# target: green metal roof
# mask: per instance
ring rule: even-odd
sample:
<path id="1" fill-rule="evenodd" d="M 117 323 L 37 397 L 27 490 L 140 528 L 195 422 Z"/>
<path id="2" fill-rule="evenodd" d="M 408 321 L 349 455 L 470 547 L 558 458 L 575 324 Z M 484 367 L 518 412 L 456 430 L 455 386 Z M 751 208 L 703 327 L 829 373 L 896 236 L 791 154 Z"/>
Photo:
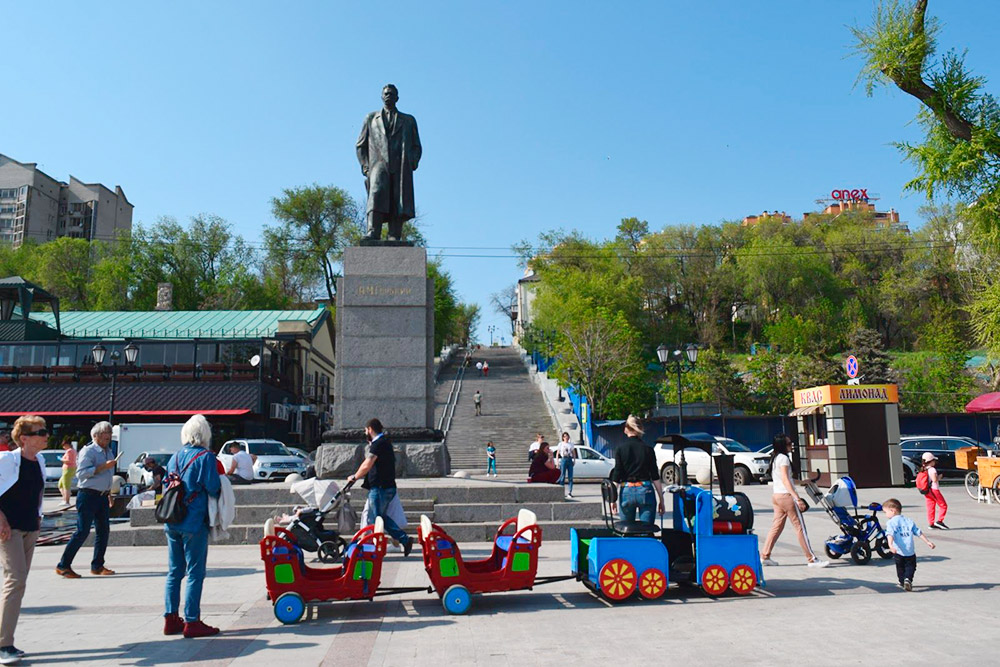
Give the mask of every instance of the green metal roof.
<path id="1" fill-rule="evenodd" d="M 60 313 L 62 336 L 82 338 L 130 338 L 175 340 L 196 338 L 237 339 L 272 337 L 277 333 L 278 321 L 304 321 L 309 323 L 314 331 L 323 322 L 327 312 L 323 306 L 312 310 L 214 311 L 73 311 Z M 55 327 L 55 317 L 49 311 L 30 314 L 30 319 Z"/>

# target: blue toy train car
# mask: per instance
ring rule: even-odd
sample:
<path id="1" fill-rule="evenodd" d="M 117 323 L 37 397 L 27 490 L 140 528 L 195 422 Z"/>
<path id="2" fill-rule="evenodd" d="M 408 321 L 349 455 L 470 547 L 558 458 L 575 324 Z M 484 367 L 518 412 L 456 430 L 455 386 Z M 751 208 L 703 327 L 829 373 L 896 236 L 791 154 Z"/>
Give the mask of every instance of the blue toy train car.
<path id="1" fill-rule="evenodd" d="M 673 528 L 661 530 L 655 526 L 638 522 L 609 521 L 606 528 L 571 530 L 571 570 L 574 576 L 594 592 L 611 601 L 622 601 L 637 593 L 646 599 L 655 599 L 664 593 L 669 582 L 700 585 L 705 593 L 716 597 L 730 590 L 739 595 L 746 595 L 764 584 L 756 536 L 752 533 L 753 515 L 750 503 L 743 493 L 716 499 L 709 491 L 694 487 L 673 488 Z M 605 482 L 605 501 L 614 502 L 613 486 Z"/>

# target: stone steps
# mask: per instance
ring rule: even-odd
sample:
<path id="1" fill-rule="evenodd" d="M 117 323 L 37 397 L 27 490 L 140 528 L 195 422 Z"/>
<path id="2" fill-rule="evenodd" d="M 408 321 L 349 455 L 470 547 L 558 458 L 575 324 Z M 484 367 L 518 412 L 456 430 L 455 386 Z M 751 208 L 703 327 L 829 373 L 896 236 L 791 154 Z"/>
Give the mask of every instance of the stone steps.
<path id="1" fill-rule="evenodd" d="M 554 425 L 537 387 L 531 380 L 515 348 L 491 348 L 473 351 L 473 359 L 489 361 L 490 377 L 479 377 L 474 366 L 467 370 L 452 425 L 446 440 L 451 460 L 451 470 L 486 470 L 485 444 L 492 440 L 497 450 L 498 467 L 504 467 L 508 472 L 521 471 L 528 473 L 527 448 L 539 431 L 551 444 L 559 441 Z M 478 388 L 483 394 L 483 416 L 476 416 L 472 396 Z"/>

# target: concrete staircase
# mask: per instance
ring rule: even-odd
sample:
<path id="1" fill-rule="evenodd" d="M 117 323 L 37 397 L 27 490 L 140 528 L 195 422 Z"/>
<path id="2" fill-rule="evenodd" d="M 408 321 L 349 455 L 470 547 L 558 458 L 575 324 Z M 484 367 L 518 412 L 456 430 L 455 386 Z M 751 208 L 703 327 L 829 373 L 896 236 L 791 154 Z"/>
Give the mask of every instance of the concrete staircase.
<path id="1" fill-rule="evenodd" d="M 544 538 L 551 540 L 568 540 L 570 526 L 590 526 L 600 517 L 600 502 L 564 501 L 562 487 L 550 485 L 532 485 L 517 482 L 447 479 L 427 480 L 401 480 L 399 493 L 408 522 L 405 532 L 415 536 L 420 514 L 426 514 L 459 541 L 491 541 L 501 522 L 514 516 L 521 507 L 535 512 L 543 529 Z M 234 488 L 237 501 L 236 519 L 229 530 L 230 538 L 218 544 L 256 544 L 262 538 L 264 520 L 288 512 L 296 503 L 284 484 L 276 483 Z M 163 527 L 155 522 L 152 507 L 132 510 L 129 524 L 113 525 L 109 542 L 113 546 L 157 546 L 166 544 Z M 366 494 L 360 489 L 352 496 L 352 506 L 361 514 Z"/>
<path id="2" fill-rule="evenodd" d="M 528 468 L 527 449 L 539 431 L 554 446 L 559 441 L 553 422 L 536 385 L 532 383 L 516 349 L 511 347 L 496 347 L 473 350 L 472 365 L 467 369 L 453 420 L 445 440 L 451 457 L 451 471 L 464 470 L 483 474 L 486 469 L 485 443 L 492 440 L 497 450 L 497 467 L 500 474 L 513 474 L 526 478 Z M 475 416 L 473 396 L 477 388 L 482 394 L 482 416 Z M 488 377 L 480 377 L 475 367 L 476 361 L 488 361 L 490 369 Z"/>

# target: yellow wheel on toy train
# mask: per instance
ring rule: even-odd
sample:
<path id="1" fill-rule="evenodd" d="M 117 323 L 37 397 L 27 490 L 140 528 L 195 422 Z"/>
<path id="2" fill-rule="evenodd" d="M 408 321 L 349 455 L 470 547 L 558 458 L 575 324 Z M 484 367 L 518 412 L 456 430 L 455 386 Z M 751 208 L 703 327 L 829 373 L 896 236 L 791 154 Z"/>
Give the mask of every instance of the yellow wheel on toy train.
<path id="1" fill-rule="evenodd" d="M 719 596 L 723 594 L 728 586 L 728 575 L 725 569 L 719 565 L 709 565 L 703 572 L 701 579 L 701 585 L 703 590 L 708 594 L 712 596 Z"/>
<path id="2" fill-rule="evenodd" d="M 650 568 L 643 572 L 639 580 L 639 591 L 642 596 L 647 599 L 655 599 L 663 595 L 667 587 L 667 581 L 663 572 L 655 568 Z"/>
<path id="3" fill-rule="evenodd" d="M 753 569 L 747 565 L 738 565 L 733 569 L 730 579 L 730 587 L 737 595 L 747 595 L 753 592 L 757 584 L 757 578 Z"/>
<path id="4" fill-rule="evenodd" d="M 626 599 L 635 591 L 637 583 L 636 571 L 633 565 L 624 559 L 614 559 L 606 563 L 600 572 L 598 580 L 602 594 L 610 600 L 619 601 Z"/>

